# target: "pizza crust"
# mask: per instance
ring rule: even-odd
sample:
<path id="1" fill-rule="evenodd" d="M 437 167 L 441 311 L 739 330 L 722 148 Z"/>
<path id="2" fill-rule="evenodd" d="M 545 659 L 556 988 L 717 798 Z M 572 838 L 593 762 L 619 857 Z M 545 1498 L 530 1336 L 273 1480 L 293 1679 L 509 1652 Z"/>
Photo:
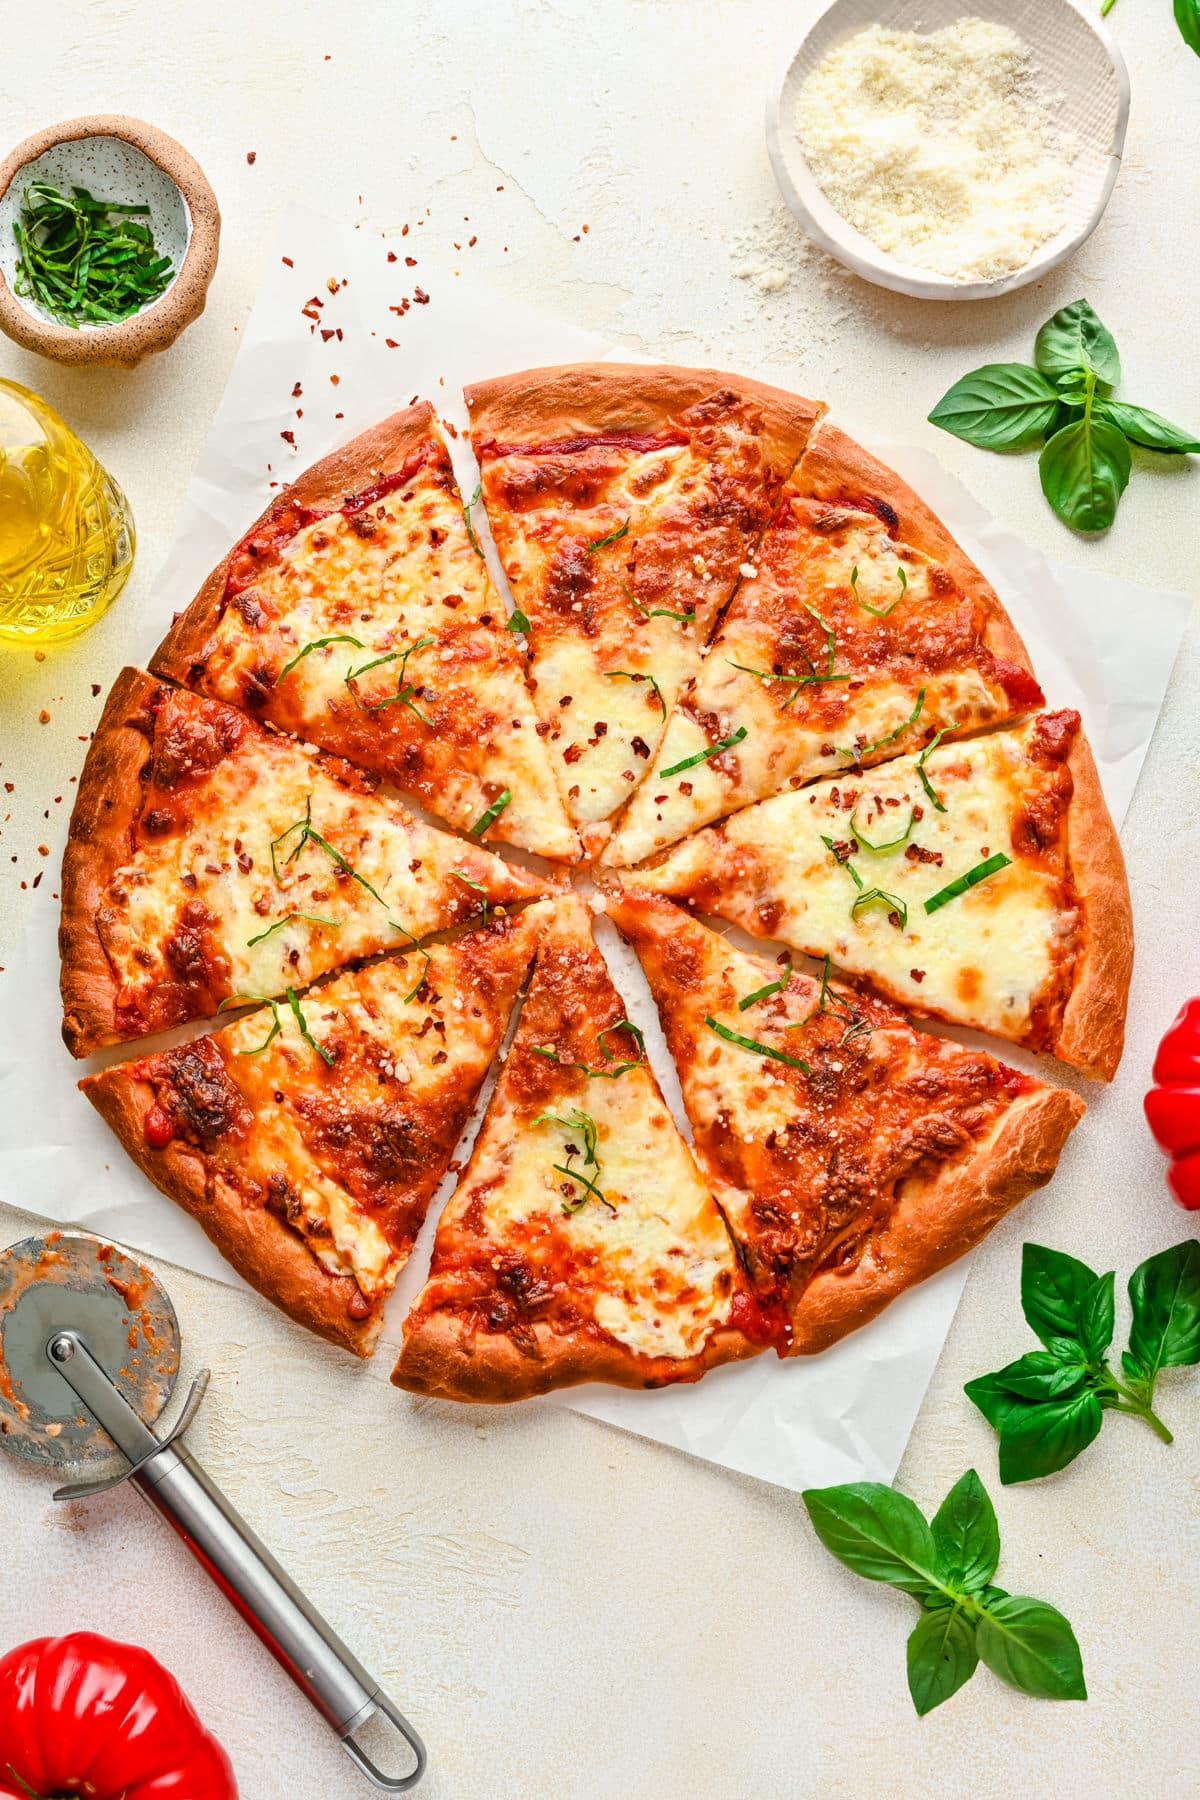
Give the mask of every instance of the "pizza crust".
<path id="1" fill-rule="evenodd" d="M 793 461 L 800 455 L 815 424 L 825 410 L 824 404 L 742 376 L 714 370 L 650 364 L 583 363 L 526 370 L 468 386 L 464 391 L 476 452 L 489 442 L 532 445 L 594 434 L 654 431 L 716 391 L 730 390 L 761 408 L 769 436 L 793 445 Z"/>
<path id="2" fill-rule="evenodd" d="M 902 1292 L 929 1277 L 976 1246 L 1011 1208 L 1053 1176 L 1065 1140 L 1085 1110 L 1083 1101 L 1068 1090 L 1042 1088 L 1017 1098 L 999 1119 L 990 1137 L 965 1160 L 950 1165 L 932 1182 L 909 1181 L 882 1228 L 868 1237 L 859 1260 L 845 1273 L 830 1269 L 816 1276 L 791 1310 L 793 1337 L 789 1355 L 818 1353 L 873 1318 Z"/>
<path id="3" fill-rule="evenodd" d="M 836 505 L 861 506 L 864 496 L 881 501 L 896 515 L 898 539 L 942 567 L 963 592 L 982 602 L 989 613 L 986 644 L 999 661 L 1014 665 L 1036 680 L 1024 645 L 994 589 L 925 502 L 890 468 L 839 428 L 824 421 L 815 432 L 794 479 L 804 494 Z"/>
<path id="4" fill-rule="evenodd" d="M 177 619 L 148 664 L 152 672 L 188 685 L 193 665 L 202 660 L 205 648 L 222 615 L 229 570 L 240 544 L 265 526 L 282 505 L 290 502 L 303 507 L 337 509 L 346 499 L 366 489 L 403 464 L 433 433 L 435 416 L 431 404 L 422 401 L 392 415 L 304 471 L 275 497 L 206 579 L 193 601 Z"/>
<path id="5" fill-rule="evenodd" d="M 124 669 L 112 687 L 91 742 L 80 778 L 63 862 L 59 938 L 64 1040 L 73 1057 L 83 1057 L 111 1036 L 117 984 L 95 923 L 111 873 L 128 854 L 130 835 L 142 807 L 141 772 L 149 757 L 153 727 L 148 705 L 161 684 L 138 669 Z"/>
<path id="6" fill-rule="evenodd" d="M 470 1341 L 459 1318 L 449 1311 L 436 1311 L 422 1316 L 408 1336 L 391 1376 L 392 1384 L 415 1393 L 452 1401 L 500 1404 L 587 1382 L 601 1381 L 628 1388 L 650 1389 L 699 1379 L 710 1367 L 758 1354 L 761 1349 L 730 1327 L 719 1327 L 708 1340 L 702 1353 L 685 1364 L 676 1359 L 639 1357 L 616 1343 L 595 1338 L 558 1336 L 545 1327 L 535 1328 L 538 1355 L 523 1354 L 507 1335 L 478 1331 Z"/>
<path id="7" fill-rule="evenodd" d="M 370 1356 L 382 1325 L 381 1304 L 362 1320 L 351 1317 L 346 1305 L 355 1288 L 348 1277 L 336 1277 L 325 1270 L 298 1234 L 264 1208 L 249 1208 L 197 1149 L 173 1140 L 160 1152 L 146 1144 L 145 1119 L 154 1103 L 153 1087 L 120 1065 L 82 1079 L 78 1086 L 104 1118 L 133 1161 L 156 1187 L 195 1219 L 222 1255 L 252 1287 L 300 1324 L 361 1357 Z"/>
<path id="8" fill-rule="evenodd" d="M 1057 1055 L 1106 1082 L 1112 1078 L 1121 1058 L 1134 949 L 1131 901 L 1121 846 L 1102 792 L 1092 752 L 1082 732 L 1078 733 L 1067 760 L 1075 788 L 1067 812 L 1067 850 L 1070 869 L 1084 911 L 1084 942 L 1054 1048 Z"/>

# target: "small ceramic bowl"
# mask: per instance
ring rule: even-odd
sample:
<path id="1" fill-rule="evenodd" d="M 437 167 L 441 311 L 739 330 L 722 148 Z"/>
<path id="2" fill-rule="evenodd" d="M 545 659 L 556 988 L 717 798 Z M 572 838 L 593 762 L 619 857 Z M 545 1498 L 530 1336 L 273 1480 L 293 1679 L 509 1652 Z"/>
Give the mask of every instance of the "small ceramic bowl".
<path id="1" fill-rule="evenodd" d="M 199 165 L 179 143 L 146 122 L 120 115 L 92 115 L 68 121 L 26 138 L 0 165 L 0 329 L 21 346 L 65 363 L 131 366 L 168 346 L 202 312 L 217 259 L 221 219 L 216 198 Z M 18 251 L 13 231 L 30 181 L 43 180 L 66 192 L 74 184 L 113 202 L 146 204 L 157 250 L 171 258 L 175 273 L 164 293 L 130 317 L 113 324 L 66 326 L 42 310 L 31 297 L 18 297 L 13 290 Z"/>
<path id="2" fill-rule="evenodd" d="M 807 233 L 830 254 L 870 282 L 915 297 L 957 300 L 997 296 L 1039 279 L 1066 260 L 1095 229 L 1111 195 L 1123 149 L 1130 102 L 1129 77 L 1122 55 L 1105 28 L 1069 0 L 896 0 L 832 0 L 815 17 L 803 41 L 767 98 L 767 148 L 782 196 Z M 1064 224 L 1021 268 L 989 280 L 960 281 L 905 262 L 878 246 L 833 208 L 815 178 L 801 148 L 796 127 L 799 93 L 807 78 L 834 46 L 873 25 L 929 33 L 952 24 L 967 13 L 1007 25 L 1029 45 L 1041 84 L 1056 98 L 1058 120 L 1080 142 Z"/>

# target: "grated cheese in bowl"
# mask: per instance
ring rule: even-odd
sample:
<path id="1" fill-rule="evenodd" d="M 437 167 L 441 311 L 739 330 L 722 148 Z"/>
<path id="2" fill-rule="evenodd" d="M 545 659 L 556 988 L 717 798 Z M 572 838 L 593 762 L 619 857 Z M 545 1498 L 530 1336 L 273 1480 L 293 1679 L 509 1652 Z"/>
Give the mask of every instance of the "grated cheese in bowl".
<path id="1" fill-rule="evenodd" d="M 962 281 L 994 278 L 1022 267 L 1064 224 L 1078 142 L 1054 123 L 1054 100 L 1037 87 L 1030 49 L 1010 27 L 977 17 L 964 17 L 942 30 L 924 34 L 872 26 L 834 47 L 810 74 L 800 91 L 796 124 L 799 142 L 814 177 L 835 209 L 881 249 L 915 266 Z"/>

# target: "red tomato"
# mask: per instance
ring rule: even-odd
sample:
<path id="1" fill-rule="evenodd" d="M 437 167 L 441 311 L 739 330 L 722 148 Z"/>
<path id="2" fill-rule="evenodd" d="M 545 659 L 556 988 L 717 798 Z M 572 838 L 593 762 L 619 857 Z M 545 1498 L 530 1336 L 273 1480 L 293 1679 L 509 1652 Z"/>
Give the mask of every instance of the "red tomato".
<path id="1" fill-rule="evenodd" d="M 237 1800 L 237 1784 L 226 1752 L 206 1730 L 175 1680 L 147 1651 L 86 1631 L 54 1639 L 44 1638 L 19 1646 L 0 1659 L 0 1795 L 20 1800 L 85 1795 L 91 1800 Z"/>
<path id="2" fill-rule="evenodd" d="M 1167 1182 L 1178 1204 L 1191 1210 L 1200 1210 L 1200 996 L 1187 1001 L 1161 1041 L 1153 1069 L 1154 1085 L 1144 1098 L 1144 1109 L 1153 1136 L 1172 1160 Z"/>

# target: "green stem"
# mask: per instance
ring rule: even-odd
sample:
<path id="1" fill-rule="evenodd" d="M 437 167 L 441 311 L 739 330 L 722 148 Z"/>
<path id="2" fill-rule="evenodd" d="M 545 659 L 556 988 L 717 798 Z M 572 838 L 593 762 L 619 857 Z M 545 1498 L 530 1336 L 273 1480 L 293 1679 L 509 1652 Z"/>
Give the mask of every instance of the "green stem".
<path id="1" fill-rule="evenodd" d="M 1101 17 L 1106 17 L 1115 3 L 1115 0 L 1102 0 L 1101 10 Z"/>
<path id="2" fill-rule="evenodd" d="M 1140 1398 L 1136 1392 L 1118 1379 L 1107 1366 L 1103 1365 L 1105 1384 L 1110 1390 L 1123 1396 L 1125 1404 L 1115 1402 L 1108 1408 L 1141 1417 L 1163 1442 L 1169 1444 L 1173 1442 L 1173 1433 L 1152 1409 L 1148 1402 Z"/>

